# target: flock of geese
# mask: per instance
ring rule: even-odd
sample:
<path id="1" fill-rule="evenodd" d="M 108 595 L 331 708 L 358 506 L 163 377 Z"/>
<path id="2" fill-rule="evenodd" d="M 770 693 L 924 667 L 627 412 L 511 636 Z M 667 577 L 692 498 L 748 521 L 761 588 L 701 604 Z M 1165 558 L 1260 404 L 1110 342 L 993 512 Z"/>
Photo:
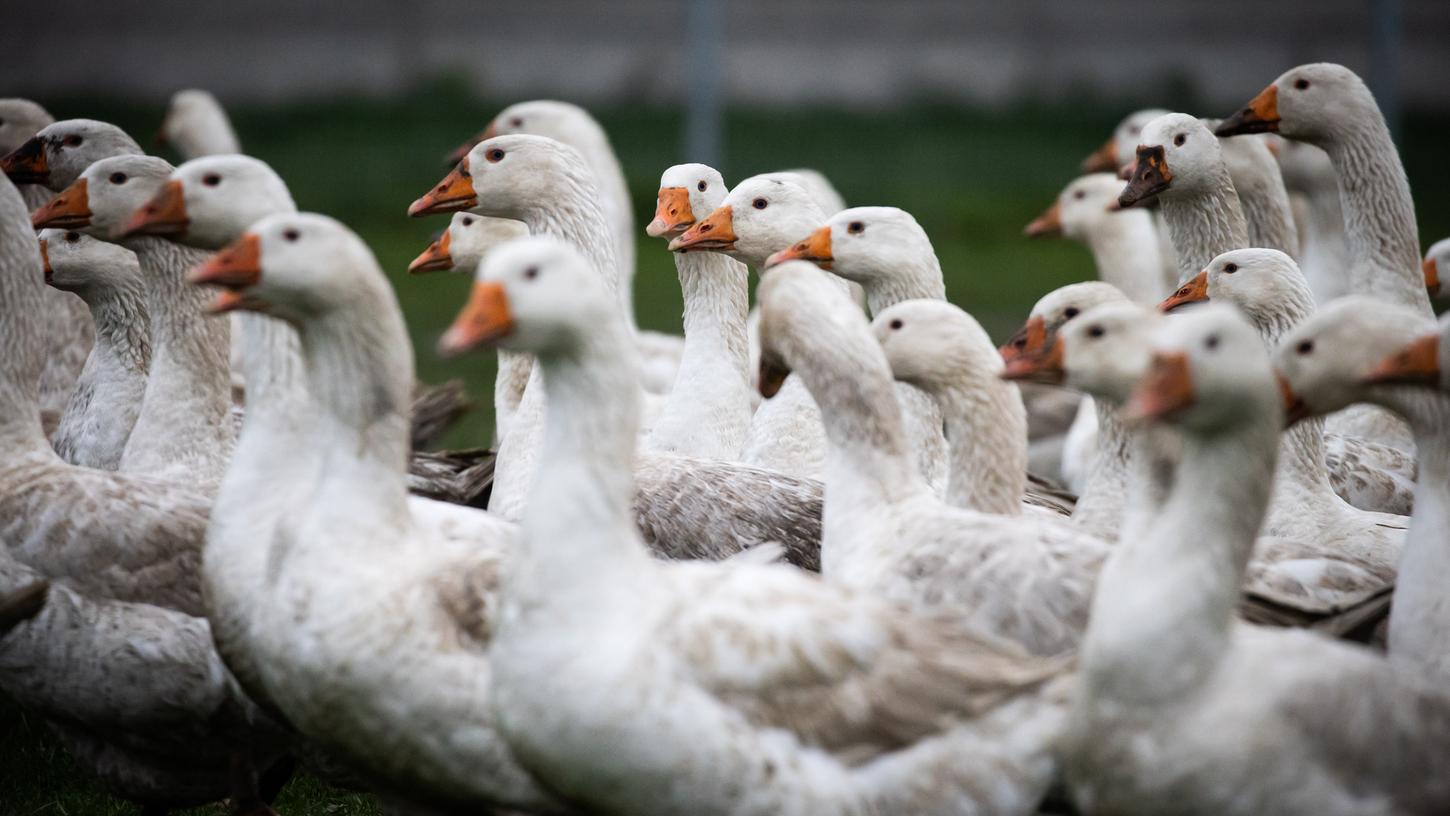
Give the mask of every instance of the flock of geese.
<path id="1" fill-rule="evenodd" d="M 332 782 L 371 791 L 394 814 L 1030 814 L 1043 807 L 1109 814 L 1446 814 L 1450 805 L 1450 365 L 1450 326 L 1431 312 L 1450 240 L 1421 260 L 1409 183 L 1374 97 L 1348 68 L 1312 63 L 1289 70 L 1225 121 L 1151 109 L 1130 115 L 1026 234 L 1064 236 L 1089 246 L 1100 278 L 1047 292 L 1000 350 L 970 314 L 949 303 L 931 240 L 905 210 L 846 206 L 820 173 L 795 169 L 726 182 L 701 163 L 666 168 L 648 233 L 673 251 L 684 300 L 684 338 L 638 330 L 631 313 L 635 228 L 620 167 L 600 126 L 578 106 L 539 100 L 509 106 L 456 153 L 457 166 L 408 208 L 409 216 L 453 215 L 409 271 L 457 270 L 477 277 L 439 352 L 498 351 L 496 453 L 418 454 L 430 412 L 396 296 L 367 245 L 339 221 L 297 210 L 286 185 L 264 162 L 245 156 L 216 100 L 198 90 L 177 94 L 162 132 L 189 160 L 175 168 L 105 121 L 55 120 L 29 100 L 0 99 L 0 440 L 0 691 L 47 724 L 77 763 L 147 813 L 225 799 L 236 816 L 259 816 L 299 761 Z M 761 275 L 752 311 L 748 270 Z"/>

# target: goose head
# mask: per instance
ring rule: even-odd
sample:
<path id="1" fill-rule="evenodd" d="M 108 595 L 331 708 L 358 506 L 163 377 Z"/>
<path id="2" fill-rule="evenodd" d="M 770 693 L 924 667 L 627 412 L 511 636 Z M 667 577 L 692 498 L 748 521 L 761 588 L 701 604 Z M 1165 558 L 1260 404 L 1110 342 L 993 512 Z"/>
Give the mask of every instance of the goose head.
<path id="1" fill-rule="evenodd" d="M 840 331 L 842 326 L 859 320 L 866 337 L 864 316 L 860 309 L 827 273 L 811 263 L 797 260 L 784 262 L 765 273 L 757 291 L 759 310 L 760 365 L 758 387 L 762 396 L 769 398 L 777 392 L 793 368 L 807 360 L 818 361 L 829 355 L 866 355 L 880 361 L 881 371 L 888 368 L 879 345 L 866 339 L 860 348 L 854 343 L 856 335 Z"/>
<path id="2" fill-rule="evenodd" d="M 1124 407 L 1126 417 L 1172 424 L 1198 436 L 1212 436 L 1270 416 L 1279 417 L 1282 411 L 1274 374 L 1256 329 L 1235 308 L 1213 303 L 1176 319 L 1164 321 L 1154 338 L 1148 369 Z"/>
<path id="3" fill-rule="evenodd" d="M 453 356 L 482 345 L 519 350 L 541 355 L 562 354 L 583 346 L 601 325 L 613 325 L 620 320 L 614 298 L 608 293 L 586 259 L 574 248 L 551 237 L 529 236 L 499 247 L 481 264 L 469 299 L 439 343 L 439 354 Z"/>
<path id="4" fill-rule="evenodd" d="M 40 184 L 54 191 L 60 191 L 74 183 L 91 164 L 103 158 L 122 155 L 141 155 L 142 151 L 135 141 L 118 127 L 105 122 L 86 119 L 68 119 L 47 125 L 20 146 L 0 159 L 0 168 L 15 184 Z"/>
<path id="5" fill-rule="evenodd" d="M 522 218 L 525 213 L 544 207 L 559 196 L 559 185 L 566 179 L 588 179 L 592 177 L 579 153 L 563 143 L 546 137 L 529 135 L 503 135 L 480 142 L 441 182 L 409 207 L 409 215 L 418 216 L 468 210 L 477 214 L 503 218 Z"/>
<path id="6" fill-rule="evenodd" d="M 1376 365 L 1365 378 L 1365 383 L 1370 385 L 1389 384 L 1414 385 L 1435 389 L 1443 393 L 1450 393 L 1450 366 L 1445 365 L 1443 361 L 1450 360 L 1450 318 L 1442 314 L 1436 331 L 1426 332 Z"/>
<path id="7" fill-rule="evenodd" d="M 996 378 L 1004 366 L 987 333 L 969 313 L 946 301 L 923 299 L 903 301 L 883 310 L 872 322 L 872 331 L 885 354 L 894 378 L 930 392 L 936 392 L 954 384 Z"/>
<path id="8" fill-rule="evenodd" d="M 1006 373 L 1007 378 L 1059 384 L 1074 388 L 1113 405 L 1125 403 L 1148 368 L 1152 341 L 1161 321 L 1159 314 L 1134 303 L 1107 303 L 1090 309 L 1064 326 L 1053 338 L 1053 347 L 1045 352 L 1014 362 Z"/>
<path id="9" fill-rule="evenodd" d="M 1296 312 L 1313 311 L 1313 299 L 1306 280 L 1295 262 L 1287 255 L 1277 250 L 1264 248 L 1248 248 L 1225 252 L 1214 258 L 1207 267 L 1166 298 L 1159 307 L 1163 312 L 1174 311 L 1191 304 L 1212 301 L 1227 303 L 1244 312 L 1256 326 L 1269 326 L 1292 305 Z"/>
<path id="10" fill-rule="evenodd" d="M 1077 178 L 1067 185 L 1048 209 L 1023 229 L 1027 237 L 1061 236 L 1082 242 L 1111 223 L 1109 219 L 1128 217 L 1140 217 L 1130 211 L 1126 212 L 1115 205 L 1124 185 L 1113 173 L 1094 173 Z"/>
<path id="11" fill-rule="evenodd" d="M 830 217 L 825 224 L 788 247 L 771 254 L 766 261 L 767 267 L 791 260 L 807 260 L 847 280 L 868 285 L 898 273 L 906 259 L 915 262 L 935 260 L 935 252 L 927 235 L 910 213 L 895 207 L 850 207 Z"/>
<path id="12" fill-rule="evenodd" d="M 1034 306 L 1026 323 L 998 349 L 1004 361 L 1010 364 L 1016 358 L 1026 354 L 1036 354 L 1046 349 L 1052 335 L 1065 324 L 1091 308 L 1107 303 L 1130 303 L 1130 299 L 1120 290 L 1110 284 L 1099 281 L 1086 281 L 1061 287 L 1043 296 Z"/>
<path id="13" fill-rule="evenodd" d="M 1371 92 L 1359 76 L 1344 66 L 1332 63 L 1313 63 L 1298 66 L 1283 73 L 1245 106 L 1218 125 L 1215 131 L 1220 137 L 1249 133 L 1276 132 L 1287 138 L 1321 143 L 1351 122 L 1380 120 L 1381 114 Z"/>
<path id="14" fill-rule="evenodd" d="M 570 103 L 554 100 L 531 100 L 511 105 L 499 112 L 480 133 L 466 141 L 449 156 L 449 163 L 456 164 L 480 143 L 500 135 L 525 134 L 547 137 L 567 144 L 575 145 L 589 141 L 602 141 L 607 143 L 607 138 L 601 126 L 586 110 Z"/>
<path id="15" fill-rule="evenodd" d="M 1223 166 L 1222 152 L 1216 138 L 1198 118 L 1182 113 L 1172 113 L 1155 119 L 1144 128 L 1141 141 L 1137 148 L 1131 177 L 1119 197 L 1120 206 L 1127 207 L 1156 195 L 1181 195 L 1201 191 L 1218 179 L 1218 169 Z"/>
<path id="16" fill-rule="evenodd" d="M 206 249 L 218 249 L 235 240 L 252 224 L 271 214 L 297 211 L 286 185 L 267 163 L 248 156 L 229 154 L 194 159 L 176 167 L 159 191 L 128 218 L 120 237 L 159 235 L 186 245 Z"/>
<path id="17" fill-rule="evenodd" d="M 1450 276 L 1450 237 L 1439 241 L 1430 247 L 1423 259 L 1422 266 L 1426 287 L 1431 297 L 1436 297 L 1442 293 L 1442 273 Z"/>
<path id="18" fill-rule="evenodd" d="M 43 261 L 46 282 L 54 288 L 77 293 L 88 300 L 91 293 L 96 292 L 134 289 L 140 285 L 139 261 L 133 252 L 120 245 L 101 240 L 77 231 L 46 229 L 39 234 L 41 256 Z"/>
<path id="19" fill-rule="evenodd" d="M 172 145 L 183 155 L 197 157 L 209 152 L 231 154 L 238 150 L 229 118 L 219 101 L 208 91 L 197 89 L 186 89 L 174 93 L 156 136 L 157 146 Z"/>
<path id="20" fill-rule="evenodd" d="M 1132 112 L 1118 124 L 1110 138 L 1094 152 L 1082 161 L 1081 168 L 1084 173 L 1115 173 L 1133 159 L 1135 146 L 1139 144 L 1142 130 L 1150 121 L 1170 112 L 1164 109 L 1151 108 Z"/>
<path id="21" fill-rule="evenodd" d="M 673 165 L 664 171 L 660 180 L 655 216 L 645 229 L 648 236 L 672 239 L 682 234 L 698 221 L 703 220 L 722 205 L 729 191 L 720 173 L 707 165 L 695 163 Z"/>
<path id="22" fill-rule="evenodd" d="M 528 235 L 528 228 L 523 222 L 479 215 L 469 212 L 456 212 L 447 228 L 418 256 L 409 264 L 409 273 L 416 274 L 438 271 L 476 271 L 480 262 L 495 248 L 509 241 Z"/>
<path id="23" fill-rule="evenodd" d="M 53 122 L 53 117 L 40 105 L 30 100 L 21 98 L 0 98 L 0 154 L 7 154 L 19 147 L 39 131 Z"/>
<path id="24" fill-rule="evenodd" d="M 1400 352 L 1434 328 L 1419 312 L 1369 296 L 1350 295 L 1332 301 L 1286 334 L 1273 353 L 1274 365 L 1282 377 L 1291 421 L 1333 412 L 1370 397 L 1371 376 L 1386 359 Z"/>
<path id="25" fill-rule="evenodd" d="M 142 155 L 119 155 L 97 161 L 87 168 L 77 180 L 32 214 L 32 223 L 37 228 L 77 229 L 110 241 L 119 233 L 135 211 L 147 203 L 165 184 L 173 169 L 169 163 L 159 158 Z"/>
<path id="26" fill-rule="evenodd" d="M 760 269 L 772 253 L 785 248 L 802 236 L 808 234 L 825 220 L 824 215 L 807 190 L 798 182 L 772 175 L 750 177 L 732 189 L 717 209 L 670 242 L 670 251 L 714 251 L 726 254 Z"/>

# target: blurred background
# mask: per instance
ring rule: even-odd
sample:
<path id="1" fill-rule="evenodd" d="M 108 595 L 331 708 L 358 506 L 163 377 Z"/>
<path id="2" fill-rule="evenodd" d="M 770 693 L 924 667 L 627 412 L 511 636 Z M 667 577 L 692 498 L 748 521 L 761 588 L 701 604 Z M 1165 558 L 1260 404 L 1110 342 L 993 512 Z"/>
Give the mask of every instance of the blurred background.
<path id="1" fill-rule="evenodd" d="M 1086 248 L 1056 240 L 1028 241 L 1020 232 L 1078 173 L 1078 165 L 1131 110 L 1152 105 L 1207 116 L 1226 116 L 1293 64 L 1323 60 L 1344 63 L 1369 81 L 1393 125 L 1415 196 L 1423 246 L 1450 234 L 1450 6 L 1446 0 L 1220 0 L 1214 3 L 1135 0 L 892 0 L 535 0 L 527 3 L 250 0 L 225 4 L 186 0 L 114 0 L 103 3 L 7 3 L 0 32 L 0 95 L 33 97 L 59 118 L 83 116 L 113 121 L 147 145 L 172 91 L 195 86 L 213 91 L 229 109 L 245 151 L 271 163 L 291 187 L 299 207 L 340 217 L 367 240 L 393 278 L 415 340 L 421 379 L 465 378 L 478 408 L 445 442 L 452 447 L 490 441 L 493 361 L 486 353 L 444 362 L 431 351 L 469 286 L 462 276 L 407 277 L 406 266 L 448 219 L 408 219 L 405 207 L 444 175 L 446 154 L 508 103 L 543 96 L 585 104 L 603 123 L 626 170 L 639 226 L 637 312 L 644 327 L 680 331 L 680 295 L 672 260 L 661 242 L 643 236 L 662 169 L 681 160 L 713 162 L 732 184 L 752 173 L 809 166 L 824 172 L 852 204 L 895 205 L 911 211 L 928 231 L 942 260 L 949 295 L 1002 340 L 1046 290 L 1094 274 Z M 44 741 L 14 740 L 0 757 L 0 814 L 126 813 L 124 806 L 54 782 L 65 760 Z M 329 797 L 306 813 L 371 813 L 366 801 Z M 6 713 L 0 734 L 19 722 Z M 288 794 L 308 803 L 306 786 Z"/>

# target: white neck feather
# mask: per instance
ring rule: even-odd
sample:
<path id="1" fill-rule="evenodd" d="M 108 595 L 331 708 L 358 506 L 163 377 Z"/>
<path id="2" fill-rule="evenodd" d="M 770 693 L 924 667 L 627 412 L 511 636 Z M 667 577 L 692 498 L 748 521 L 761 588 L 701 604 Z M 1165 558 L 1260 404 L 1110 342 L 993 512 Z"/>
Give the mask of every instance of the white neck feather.
<path id="1" fill-rule="evenodd" d="M 1093 255 L 1099 279 L 1115 286 L 1135 302 L 1148 306 L 1156 305 L 1167 293 L 1163 286 L 1163 265 L 1151 216 L 1145 212 L 1138 212 L 1130 210 L 1102 220 L 1085 235 L 1089 248 Z"/>
<path id="2" fill-rule="evenodd" d="M 1247 224 L 1236 192 L 1226 169 L 1220 164 L 1214 177 L 1205 184 L 1202 193 L 1172 193 L 1171 189 L 1160 195 L 1161 208 L 1170 232 L 1177 256 L 1180 283 L 1189 279 L 1208 266 L 1210 261 L 1219 254 L 1249 246 Z"/>

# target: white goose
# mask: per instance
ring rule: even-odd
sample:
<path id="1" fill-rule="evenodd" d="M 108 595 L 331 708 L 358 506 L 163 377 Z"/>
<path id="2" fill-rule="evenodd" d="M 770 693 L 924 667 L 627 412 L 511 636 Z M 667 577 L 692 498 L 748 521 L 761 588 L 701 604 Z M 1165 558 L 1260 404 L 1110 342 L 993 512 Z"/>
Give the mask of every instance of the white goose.
<path id="1" fill-rule="evenodd" d="M 1268 146 L 1267 135 L 1220 140 L 1221 152 L 1245 217 L 1248 233 L 1248 246 L 1274 249 L 1293 256 L 1299 251 L 1299 238 L 1290 201 L 1278 161 Z"/>
<path id="2" fill-rule="evenodd" d="M 120 470 L 186 481 L 209 493 L 221 479 L 236 439 L 231 409 L 229 365 L 230 333 L 228 321 L 210 319 L 201 312 L 205 297 L 184 283 L 184 274 L 205 255 L 157 237 L 140 236 L 121 240 L 138 257 L 151 324 L 152 363 L 142 406 L 120 462 Z M 165 184 L 173 169 L 169 163 L 155 157 L 122 155 L 96 161 L 73 184 L 32 215 L 34 226 L 81 230 L 106 240 L 121 231 L 131 216 Z"/>
<path id="3" fill-rule="evenodd" d="M 1447 275 L 1450 275 L 1450 238 L 1445 238 L 1435 243 L 1427 250 L 1422 263 L 1422 268 L 1427 291 L 1432 297 L 1439 296 L 1442 290 L 1441 269 L 1444 268 Z"/>
<path id="4" fill-rule="evenodd" d="M 1325 304 L 1349 291 L 1348 252 L 1344 218 L 1340 202 L 1336 173 L 1332 161 L 1322 149 L 1305 142 L 1280 139 L 1278 159 L 1284 184 L 1290 193 L 1301 195 L 1304 205 L 1301 219 L 1296 219 L 1302 248 L 1297 260 L 1319 304 Z"/>
<path id="5" fill-rule="evenodd" d="M 651 559 L 633 531 L 630 502 L 638 407 L 627 325 L 585 258 L 554 243 L 530 237 L 493 256 L 481 285 L 477 332 L 537 357 L 551 394 L 547 446 L 526 513 L 522 548 L 504 580 L 502 614 L 494 641 L 495 710 L 516 756 L 555 791 L 594 812 L 618 814 L 848 814 L 870 812 L 1031 812 L 1052 775 L 1045 750 L 1055 725 L 1055 706 L 1035 693 L 1058 669 L 939 619 L 919 618 L 871 596 L 839 589 L 787 567 L 747 562 L 674 564 Z"/>
<path id="6" fill-rule="evenodd" d="M 1450 503 L 1447 499 L 1447 475 L 1450 471 L 1450 402 L 1440 384 L 1441 334 L 1415 309 L 1362 295 L 1340 298 L 1287 334 L 1275 355 L 1275 363 L 1287 382 L 1300 414 L 1311 415 L 1332 411 L 1357 400 L 1369 400 L 1406 418 L 1414 433 L 1421 460 L 1414 509 L 1393 601 L 1388 644 L 1391 659 L 1444 681 L 1450 674 L 1450 658 L 1444 648 L 1444 629 L 1450 622 L 1450 608 L 1443 589 L 1450 558 L 1446 545 Z"/>
<path id="7" fill-rule="evenodd" d="M 1136 302 L 1146 305 L 1154 305 L 1172 289 L 1164 287 L 1163 262 L 1157 247 L 1152 216 L 1144 209 L 1114 207 L 1124 185 L 1114 173 L 1096 173 L 1077 178 L 1066 186 L 1052 205 L 1023 230 L 1028 237 L 1060 236 L 1086 244 L 1092 254 L 1098 278 L 1120 290 Z"/>
<path id="8" fill-rule="evenodd" d="M 187 89 L 173 93 L 166 113 L 157 135 L 157 142 L 174 147 L 185 161 L 205 156 L 242 153 L 240 143 L 225 110 L 215 96 L 205 90 Z"/>
<path id="9" fill-rule="evenodd" d="M 59 456 L 73 464 L 106 470 L 117 470 L 144 397 L 151 357 L 150 318 L 145 301 L 139 263 L 134 253 L 124 248 L 75 231 L 45 230 L 40 235 L 40 250 L 47 284 L 57 289 L 78 294 L 88 305 L 96 328 L 96 340 L 51 441 Z"/>
<path id="10" fill-rule="evenodd" d="M 773 369 L 798 375 L 821 407 L 828 443 L 822 575 L 841 586 L 960 615 L 984 631 L 1014 640 L 1036 654 L 1057 654 L 1074 648 L 1082 631 L 1096 571 L 1106 553 L 1106 544 L 1056 517 L 988 514 L 951 507 L 937 499 L 910 457 L 888 364 L 863 315 L 827 273 L 804 261 L 787 261 L 768 271 L 760 287 L 762 356 Z"/>
<path id="11" fill-rule="evenodd" d="M 1450 697 L 1365 649 L 1302 631 L 1266 629 L 1235 623 L 1232 610 L 1269 496 L 1282 417 L 1273 377 L 1256 331 L 1228 307 L 1211 305 L 1165 324 L 1155 348 L 1154 364 L 1128 409 L 1156 424 L 1169 424 L 1183 433 L 1184 453 L 1170 497 L 1149 528 L 1121 542 L 1102 574 L 1081 656 L 1081 678 L 1068 735 L 1062 744 L 1068 787 L 1084 812 L 1237 814 L 1428 813 L 1450 809 L 1450 784 L 1434 771 L 1450 747 Z"/>
<path id="12" fill-rule="evenodd" d="M 1095 152 L 1083 160 L 1080 167 L 1084 173 L 1110 173 L 1115 175 L 1133 162 L 1143 129 L 1151 121 L 1171 112 L 1165 109 L 1150 108 L 1136 111 L 1127 116 L 1118 124 L 1113 133 Z M 1156 288 L 1162 287 L 1166 292 L 1176 286 L 1179 280 L 1175 249 L 1161 210 L 1155 207 L 1150 210 L 1159 258 L 1162 265 L 1161 279 Z"/>

